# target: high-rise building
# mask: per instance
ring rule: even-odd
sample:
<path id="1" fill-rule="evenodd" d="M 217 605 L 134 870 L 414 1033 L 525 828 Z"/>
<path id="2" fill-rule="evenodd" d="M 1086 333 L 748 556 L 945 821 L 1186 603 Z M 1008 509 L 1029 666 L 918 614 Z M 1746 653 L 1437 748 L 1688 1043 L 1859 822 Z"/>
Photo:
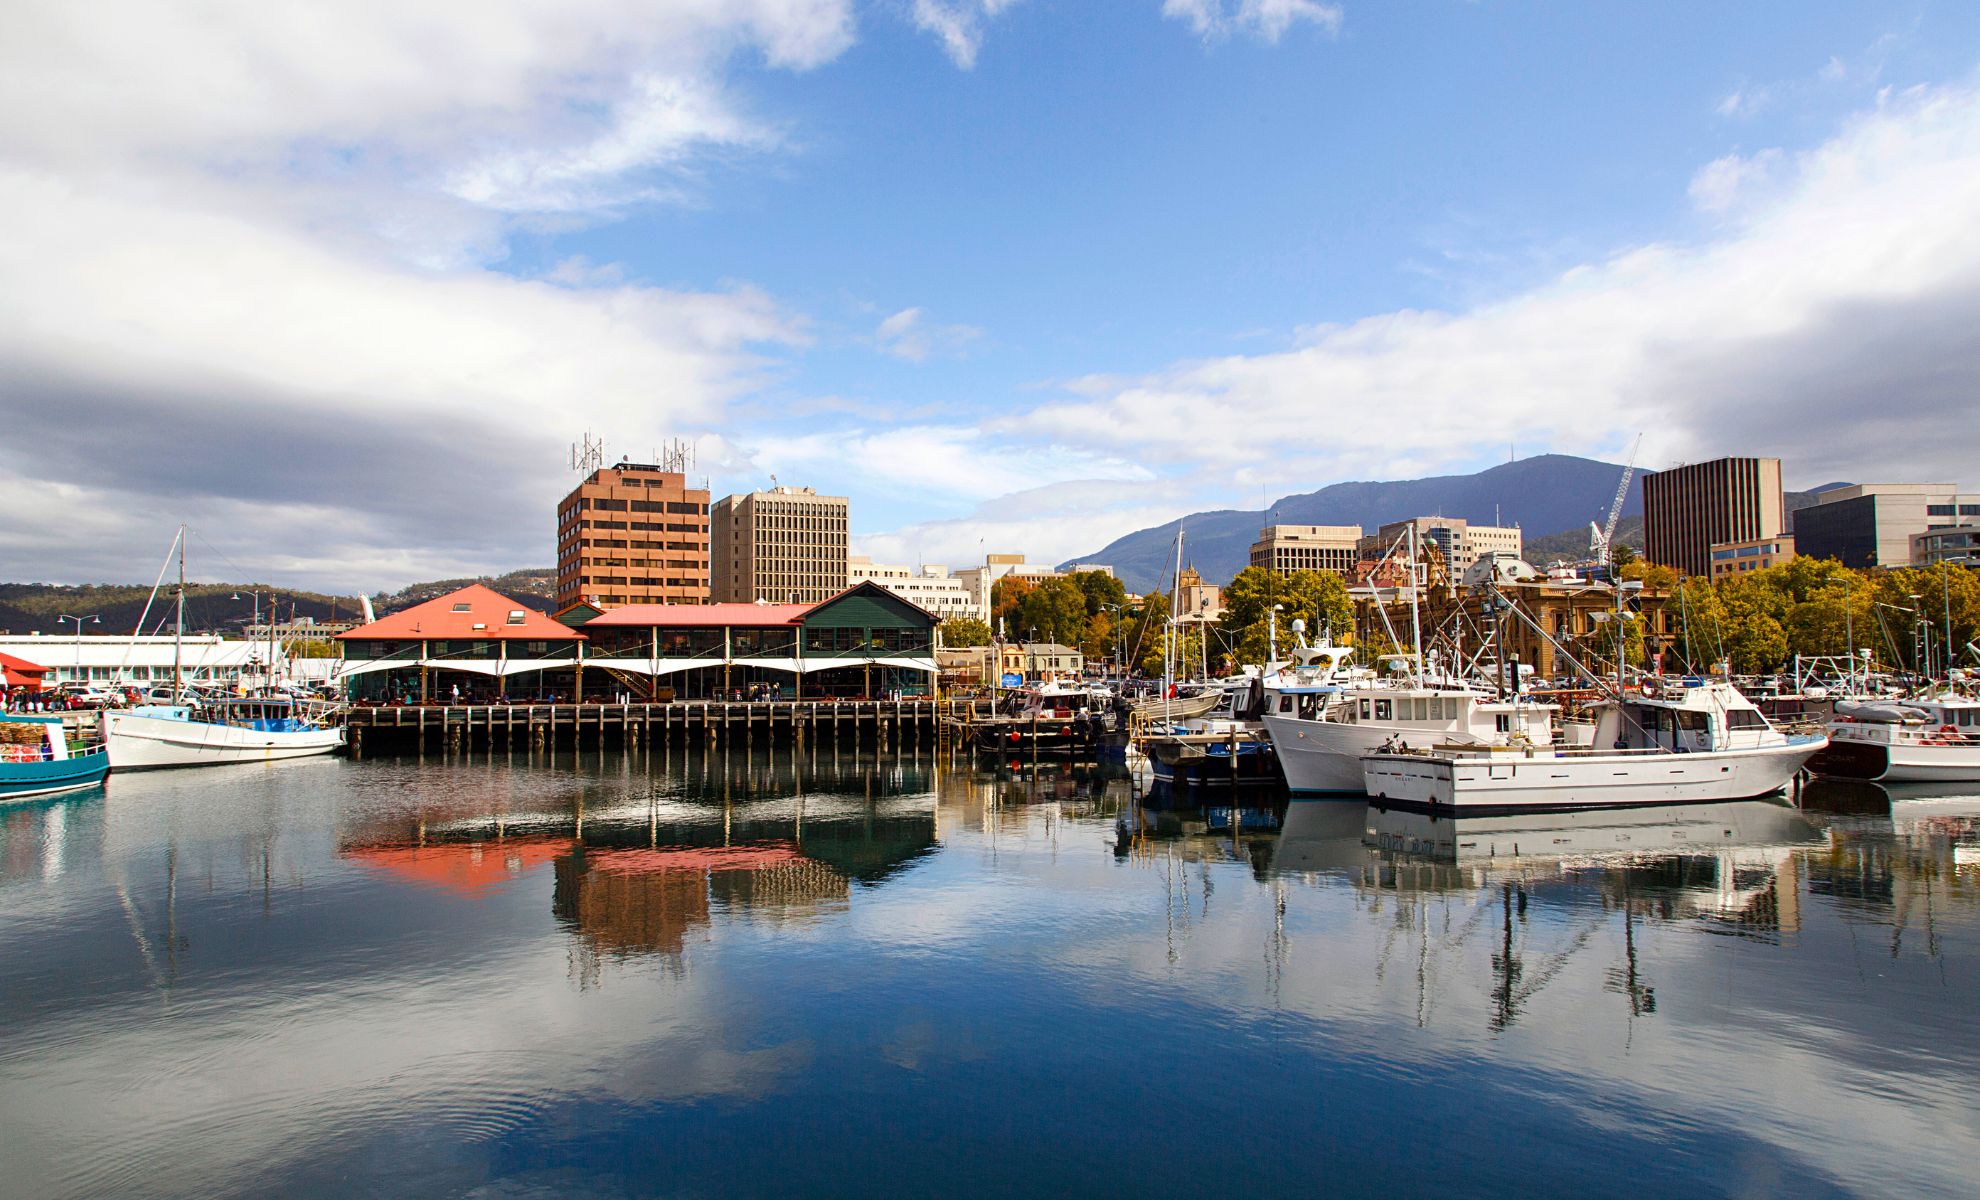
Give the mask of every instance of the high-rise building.
<path id="1" fill-rule="evenodd" d="M 1250 547 L 1249 564 L 1284 575 L 1303 570 L 1337 574 L 1345 579 L 1351 577 L 1359 557 L 1358 545 L 1363 533 L 1360 526 L 1271 525 L 1261 529 L 1259 537 Z"/>
<path id="2" fill-rule="evenodd" d="M 918 568 L 906 565 L 876 563 L 868 556 L 848 555 L 847 586 L 870 581 L 944 621 L 957 618 L 982 619 L 971 584 L 957 575 L 951 575 L 943 565 L 927 564 Z"/>
<path id="3" fill-rule="evenodd" d="M 1793 513 L 1797 549 L 1803 556 L 1834 559 L 1853 568 L 1904 566 L 1913 561 L 1911 537 L 1934 528 L 1951 526 L 1980 517 L 1980 497 L 1959 494 L 1951 483 L 1887 483 L 1852 485 L 1819 492 L 1818 503 Z"/>
<path id="4" fill-rule="evenodd" d="M 1643 482 L 1646 558 L 1694 576 L 1711 576 L 1711 548 L 1716 544 L 1750 543 L 1786 532 L 1779 458 L 1721 458 L 1644 475 Z"/>
<path id="5" fill-rule="evenodd" d="M 558 506 L 556 603 L 559 609 L 586 600 L 606 608 L 639 603 L 700 604 L 708 600 L 709 542 L 709 490 L 689 486 L 687 475 L 652 465 L 625 461 L 592 472 Z"/>
<path id="6" fill-rule="evenodd" d="M 711 589 L 715 602 L 818 603 L 846 590 L 848 575 L 848 499 L 844 497 L 820 496 L 811 488 L 777 487 L 769 490 L 728 496 L 712 505 L 710 521 L 712 554 Z"/>
<path id="7" fill-rule="evenodd" d="M 1414 527 L 1419 546 L 1434 547 L 1443 560 L 1452 579 L 1462 578 L 1481 558 L 1489 557 L 1518 560 L 1523 552 L 1521 528 L 1474 524 L 1465 519 L 1440 516 L 1424 516 L 1385 524 L 1376 533 L 1361 538 L 1358 554 L 1364 560 L 1380 560 Z"/>

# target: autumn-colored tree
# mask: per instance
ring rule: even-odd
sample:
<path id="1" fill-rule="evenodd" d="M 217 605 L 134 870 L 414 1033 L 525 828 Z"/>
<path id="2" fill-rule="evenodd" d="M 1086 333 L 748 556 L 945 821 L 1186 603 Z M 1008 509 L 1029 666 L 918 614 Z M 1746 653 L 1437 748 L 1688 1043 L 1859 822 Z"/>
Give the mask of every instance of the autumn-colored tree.
<path id="1" fill-rule="evenodd" d="M 985 622 L 972 617 L 952 617 L 941 624 L 942 643 L 945 647 L 956 648 L 983 646 L 991 642 L 991 630 Z"/>
<path id="2" fill-rule="evenodd" d="M 1247 567 L 1223 591 L 1224 613 L 1218 625 L 1224 641 L 1234 647 L 1238 662 L 1262 663 L 1268 651 L 1269 633 L 1277 605 L 1276 621 L 1282 646 L 1291 644 L 1291 621 L 1303 620 L 1310 635 L 1317 636 L 1325 630 L 1344 631 L 1352 627 L 1353 607 L 1343 581 L 1336 575 L 1303 570 L 1285 576 L 1260 567 Z"/>

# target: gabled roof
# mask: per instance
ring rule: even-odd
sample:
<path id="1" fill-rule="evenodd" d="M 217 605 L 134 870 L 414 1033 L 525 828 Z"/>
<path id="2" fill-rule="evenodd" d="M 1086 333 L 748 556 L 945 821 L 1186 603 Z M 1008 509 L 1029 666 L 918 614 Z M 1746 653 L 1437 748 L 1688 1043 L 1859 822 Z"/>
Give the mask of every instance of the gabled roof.
<path id="1" fill-rule="evenodd" d="M 813 606 L 742 603 L 720 603 L 699 605 L 631 604 L 612 608 L 587 622 L 587 627 L 761 627 L 797 624 Z"/>
<path id="2" fill-rule="evenodd" d="M 885 585 L 873 580 L 863 580 L 812 606 L 810 611 L 821 609 L 857 593 L 876 593 L 886 601 L 921 615 L 933 623 L 940 624 L 942 619 L 939 615 L 888 589 Z"/>
<path id="3" fill-rule="evenodd" d="M 581 641 L 583 635 L 539 611 L 531 609 L 480 584 L 472 584 L 451 593 L 386 616 L 374 622 L 336 635 L 338 640 L 504 640 Z"/>

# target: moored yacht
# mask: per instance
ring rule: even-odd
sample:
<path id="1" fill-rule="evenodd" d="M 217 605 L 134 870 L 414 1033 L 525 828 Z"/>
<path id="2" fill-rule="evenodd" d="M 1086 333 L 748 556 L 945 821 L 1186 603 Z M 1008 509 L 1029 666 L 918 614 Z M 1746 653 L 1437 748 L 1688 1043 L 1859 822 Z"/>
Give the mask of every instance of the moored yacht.
<path id="1" fill-rule="evenodd" d="M 0 713 L 0 802 L 50 795 L 87 788 L 103 781 L 109 765 L 102 744 L 94 740 L 70 741 L 61 715 Z"/>
<path id="2" fill-rule="evenodd" d="M 1472 689 L 1323 683 L 1282 687 L 1272 693 L 1264 717 L 1289 788 L 1295 792 L 1361 793 L 1366 790 L 1362 757 L 1388 747 L 1444 745 L 1483 749 L 1546 746 L 1552 742 L 1556 706 L 1520 697 L 1502 700 Z"/>
<path id="3" fill-rule="evenodd" d="M 1898 701 L 1838 702 L 1828 729 L 1829 745 L 1808 764 L 1819 775 L 1889 782 L 1980 781 L 1980 700 L 1948 694 Z"/>
<path id="4" fill-rule="evenodd" d="M 1820 733 L 1793 733 L 1775 727 L 1754 704 L 1726 682 L 1688 680 L 1678 683 L 1649 682 L 1600 708 L 1593 747 L 1554 746 L 1545 740 L 1477 747 L 1452 745 L 1392 746 L 1362 756 L 1365 789 L 1376 799 L 1395 804 L 1476 811 L 1565 810 L 1741 800 L 1769 795 L 1787 784 L 1828 742 Z"/>

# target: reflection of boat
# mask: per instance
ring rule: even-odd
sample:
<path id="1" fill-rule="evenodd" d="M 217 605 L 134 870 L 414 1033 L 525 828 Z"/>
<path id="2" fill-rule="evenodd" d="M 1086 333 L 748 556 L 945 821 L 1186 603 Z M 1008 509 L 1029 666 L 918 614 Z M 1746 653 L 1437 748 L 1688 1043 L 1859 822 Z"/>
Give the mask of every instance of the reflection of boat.
<path id="1" fill-rule="evenodd" d="M 1416 750 L 1393 747 L 1361 757 L 1369 795 L 1388 802 L 1475 811 L 1557 810 L 1719 802 L 1767 796 L 1783 787 L 1827 742 L 1821 735 L 1789 733 L 1775 728 L 1738 690 L 1723 682 L 1687 681 L 1681 685 L 1631 692 L 1600 710 L 1593 748 L 1550 745 L 1442 746 Z"/>
<path id="2" fill-rule="evenodd" d="M 1980 781 L 1980 702 L 1951 695 L 1900 701 L 1838 703 L 1828 730 L 1830 745 L 1810 763 L 1811 770 L 1822 775 L 1891 782 Z"/>
<path id="3" fill-rule="evenodd" d="M 1360 868 L 1368 853 L 1363 840 L 1368 818 L 1368 804 L 1361 799 L 1307 799 L 1288 803 L 1271 863 L 1275 872 L 1338 872 Z"/>
<path id="4" fill-rule="evenodd" d="M 50 795 L 89 787 L 101 782 L 110 764 L 100 741 L 70 742 L 60 715 L 0 714 L 0 801 Z"/>
<path id="5" fill-rule="evenodd" d="M 196 709 L 184 705 L 139 707 L 129 710 L 106 710 L 101 716 L 111 765 L 118 770 L 260 762 L 327 754 L 344 745 L 344 729 L 321 726 L 298 714 L 293 699 L 256 697 L 217 700 Z"/>
<path id="6" fill-rule="evenodd" d="M 1712 804 L 1480 816 L 1447 816 L 1370 804 L 1367 810 L 1367 840 L 1382 850 L 1462 865 L 1508 865 L 1549 860 L 1565 862 L 1734 850 L 1763 850 L 1821 841 L 1820 833 L 1795 808 L 1773 801 L 1750 800 Z"/>

